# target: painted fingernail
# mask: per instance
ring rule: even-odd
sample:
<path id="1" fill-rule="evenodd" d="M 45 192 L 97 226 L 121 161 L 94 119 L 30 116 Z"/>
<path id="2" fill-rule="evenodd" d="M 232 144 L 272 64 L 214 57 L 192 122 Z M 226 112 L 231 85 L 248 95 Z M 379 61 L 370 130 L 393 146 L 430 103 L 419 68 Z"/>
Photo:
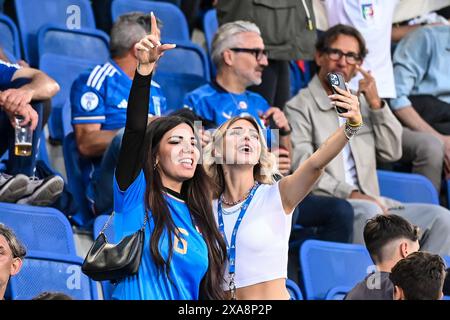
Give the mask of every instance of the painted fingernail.
<path id="1" fill-rule="evenodd" d="M 152 10 L 150 14 L 152 15 L 150 16 L 154 16 L 154 14 Z"/>

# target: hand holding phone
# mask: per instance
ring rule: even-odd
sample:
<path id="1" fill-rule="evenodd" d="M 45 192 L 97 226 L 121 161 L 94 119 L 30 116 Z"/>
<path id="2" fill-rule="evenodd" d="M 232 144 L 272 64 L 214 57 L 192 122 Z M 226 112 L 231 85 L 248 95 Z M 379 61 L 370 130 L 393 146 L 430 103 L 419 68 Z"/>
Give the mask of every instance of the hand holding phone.
<path id="1" fill-rule="evenodd" d="M 342 74 L 343 73 L 335 72 L 331 72 L 327 74 L 327 78 L 329 86 L 333 93 L 334 94 L 339 94 L 334 87 L 335 86 L 336 86 L 346 91 L 347 91 L 347 87 L 346 87 L 344 78 Z M 338 114 L 345 113 L 348 111 L 346 109 L 341 107 L 335 106 L 336 111 Z"/>

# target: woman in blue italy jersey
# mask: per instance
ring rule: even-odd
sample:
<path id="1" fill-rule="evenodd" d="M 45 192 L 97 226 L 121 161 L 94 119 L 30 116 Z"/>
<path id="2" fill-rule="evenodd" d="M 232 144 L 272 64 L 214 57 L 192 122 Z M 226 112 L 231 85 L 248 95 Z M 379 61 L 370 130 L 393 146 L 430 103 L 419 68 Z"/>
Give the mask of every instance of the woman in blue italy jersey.
<path id="1" fill-rule="evenodd" d="M 222 124 L 213 135 L 212 140 L 205 150 L 205 169 L 215 182 L 213 208 L 220 230 L 226 242 L 228 253 L 228 264 L 225 271 L 225 281 L 223 287 L 229 297 L 240 299 L 290 299 L 285 283 L 287 275 L 288 251 L 288 243 L 291 230 L 292 211 L 309 192 L 327 165 L 344 147 L 348 141 L 358 130 L 362 124 L 362 120 L 357 97 L 344 90 L 337 89 L 340 93 L 330 97 L 334 104 L 348 110 L 340 116 L 347 118 L 347 123 L 338 129 L 313 155 L 291 174 L 275 183 L 274 178 L 277 174 L 274 156 L 269 152 L 260 127 L 253 117 L 235 117 Z"/>
<path id="2" fill-rule="evenodd" d="M 138 274 L 120 280 L 113 293 L 113 299 L 220 299 L 224 296 L 221 287 L 223 276 L 223 268 L 226 258 L 226 248 L 215 222 L 211 206 L 211 195 L 206 174 L 198 161 L 200 155 L 197 138 L 194 134 L 193 126 L 188 120 L 177 117 L 165 117 L 154 120 L 147 126 L 151 76 L 156 62 L 166 50 L 172 49 L 174 45 L 160 44 L 155 18 L 152 13 L 152 32 L 136 44 L 139 63 L 130 94 L 127 115 L 127 120 L 114 181 L 115 231 L 117 240 L 135 232 L 143 225 L 147 211 L 149 219 L 145 231 L 145 246 Z"/>

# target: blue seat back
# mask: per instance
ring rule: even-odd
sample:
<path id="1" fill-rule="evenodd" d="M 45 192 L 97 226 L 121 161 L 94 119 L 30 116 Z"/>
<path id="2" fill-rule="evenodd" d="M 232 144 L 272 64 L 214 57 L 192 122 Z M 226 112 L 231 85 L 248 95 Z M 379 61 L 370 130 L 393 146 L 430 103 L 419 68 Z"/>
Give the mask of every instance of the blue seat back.
<path id="1" fill-rule="evenodd" d="M 446 264 L 446 267 L 449 268 L 450 268 L 450 256 L 444 256 L 443 258 Z"/>
<path id="2" fill-rule="evenodd" d="M 286 280 L 286 287 L 291 297 L 291 299 L 298 300 L 303 300 L 303 296 L 298 286 L 293 280 L 287 279 Z"/>
<path id="3" fill-rule="evenodd" d="M 306 298 L 309 300 L 325 299 L 329 290 L 335 287 L 342 286 L 352 287 L 367 276 L 368 267 L 374 265 L 365 246 L 354 244 L 347 244 L 313 240 L 306 240 L 301 247 L 299 256 L 301 271 L 301 278 L 303 281 Z"/>
<path id="4" fill-rule="evenodd" d="M 167 39 L 186 41 L 190 40 L 188 25 L 185 17 L 181 10 L 175 4 L 152 1 L 132 0 L 116 0 L 112 2 L 111 10 L 112 20 L 115 21 L 123 14 L 136 11 L 148 14 L 153 11 L 156 17 L 161 20 L 163 25 L 161 29 L 161 38 L 163 42 L 168 42 Z"/>
<path id="5" fill-rule="evenodd" d="M 13 229 L 17 236 L 24 244 L 28 250 L 43 251 L 71 255 L 76 255 L 73 232 L 66 216 L 56 209 L 47 207 L 38 207 L 5 203 L 0 203 L 0 222 L 3 223 Z"/>
<path id="6" fill-rule="evenodd" d="M 167 100 L 167 104 L 168 108 L 166 114 L 179 109 L 183 107 L 183 102 L 185 95 L 198 87 L 207 83 L 207 81 L 202 77 L 195 75 L 161 72 L 157 71 L 155 75 L 155 81 L 159 83 L 165 96 Z"/>
<path id="7" fill-rule="evenodd" d="M 96 218 L 94 222 L 93 231 L 94 237 L 98 236 L 108 220 L 110 216 L 108 215 L 101 215 Z M 114 285 L 109 281 L 102 281 L 101 283 L 103 294 L 103 298 L 106 300 L 110 300 L 114 289 Z M 105 229 L 104 233 L 109 243 L 115 243 L 115 239 L 114 228 L 113 224 L 114 218 L 111 219 L 109 226 Z"/>
<path id="8" fill-rule="evenodd" d="M 211 47 L 213 38 L 219 27 L 218 22 L 216 9 L 210 9 L 204 14 L 203 21 L 203 26 L 207 48 L 209 53 L 211 53 Z"/>
<path id="9" fill-rule="evenodd" d="M 75 139 L 74 133 L 72 132 L 63 139 L 63 153 L 65 166 L 67 174 L 68 186 L 78 205 L 79 209 L 78 213 L 71 218 L 78 225 L 82 227 L 89 227 L 93 222 L 93 215 L 90 209 L 86 196 L 86 186 L 82 176 L 81 163 L 86 160 L 81 157 L 78 151 Z"/>
<path id="10" fill-rule="evenodd" d="M 52 99 L 52 112 L 49 121 L 49 132 L 51 138 L 62 141 L 63 137 L 62 120 L 61 122 L 62 112 L 62 108 L 67 99 L 69 99 L 72 84 L 81 73 L 91 67 L 96 65 L 95 61 L 83 59 L 51 53 L 44 53 L 40 59 L 40 69 L 58 82 L 60 86 L 60 90 Z"/>
<path id="11" fill-rule="evenodd" d="M 14 22 L 7 16 L 3 14 L 0 14 L 0 45 L 3 49 L 8 51 L 8 52 L 13 54 L 16 59 L 21 58 L 20 47 L 20 43 L 19 34 L 16 26 Z"/>
<path id="12" fill-rule="evenodd" d="M 209 65 L 207 57 L 203 49 L 194 43 L 187 41 L 173 41 L 177 44 L 176 48 L 165 52 L 164 56 L 158 61 L 158 72 L 162 72 L 194 75 L 202 77 L 207 81 L 210 81 Z"/>
<path id="13" fill-rule="evenodd" d="M 22 0 L 14 0 L 19 30 L 26 60 L 33 66 L 38 66 L 39 60 L 37 46 L 37 36 L 40 28 L 50 22 L 68 29 L 95 28 L 95 21 L 90 1 L 86 0 L 42 0 L 38 1 Z"/>
<path id="14" fill-rule="evenodd" d="M 21 271 L 16 275 L 11 278 L 9 286 L 12 300 L 28 300 L 45 291 L 60 292 L 67 294 L 76 300 L 98 300 L 96 284 L 81 272 L 82 259 L 74 255 L 64 255 L 52 253 L 46 253 L 29 251 L 23 263 Z"/>
<path id="15" fill-rule="evenodd" d="M 211 57 L 212 51 L 212 42 L 215 34 L 219 28 L 218 24 L 217 15 L 216 9 L 210 9 L 204 14 L 203 21 L 203 28 L 205 36 L 207 51 L 208 49 L 208 59 L 210 64 L 211 76 L 214 79 L 216 75 L 216 68 L 213 62 Z"/>
<path id="16" fill-rule="evenodd" d="M 102 31 L 96 29 L 88 28 L 70 30 L 53 24 L 48 24 L 41 27 L 38 33 L 38 51 L 39 57 L 46 53 L 50 53 L 84 59 L 96 64 L 103 64 L 110 58 L 109 49 L 109 36 Z"/>
<path id="17" fill-rule="evenodd" d="M 63 135 L 64 137 L 73 132 L 73 127 L 71 121 L 72 120 L 71 113 L 71 103 L 69 98 L 68 98 L 63 105 L 62 110 L 62 125 Z"/>
<path id="18" fill-rule="evenodd" d="M 381 195 L 387 197 L 403 202 L 409 203 L 413 202 L 434 204 L 439 205 L 439 200 L 437 192 L 430 180 L 423 176 L 418 174 L 394 172 L 389 171 L 377 170 L 377 172 Z"/>

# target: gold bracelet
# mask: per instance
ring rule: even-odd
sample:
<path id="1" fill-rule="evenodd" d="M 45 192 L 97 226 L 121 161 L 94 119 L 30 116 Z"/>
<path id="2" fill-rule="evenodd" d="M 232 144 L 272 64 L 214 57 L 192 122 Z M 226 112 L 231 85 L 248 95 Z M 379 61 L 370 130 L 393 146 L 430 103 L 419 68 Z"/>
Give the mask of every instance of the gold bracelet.
<path id="1" fill-rule="evenodd" d="M 346 124 L 347 124 L 352 127 L 359 127 L 363 125 L 363 121 L 360 122 L 356 124 L 352 123 L 348 120 L 347 119 Z"/>

